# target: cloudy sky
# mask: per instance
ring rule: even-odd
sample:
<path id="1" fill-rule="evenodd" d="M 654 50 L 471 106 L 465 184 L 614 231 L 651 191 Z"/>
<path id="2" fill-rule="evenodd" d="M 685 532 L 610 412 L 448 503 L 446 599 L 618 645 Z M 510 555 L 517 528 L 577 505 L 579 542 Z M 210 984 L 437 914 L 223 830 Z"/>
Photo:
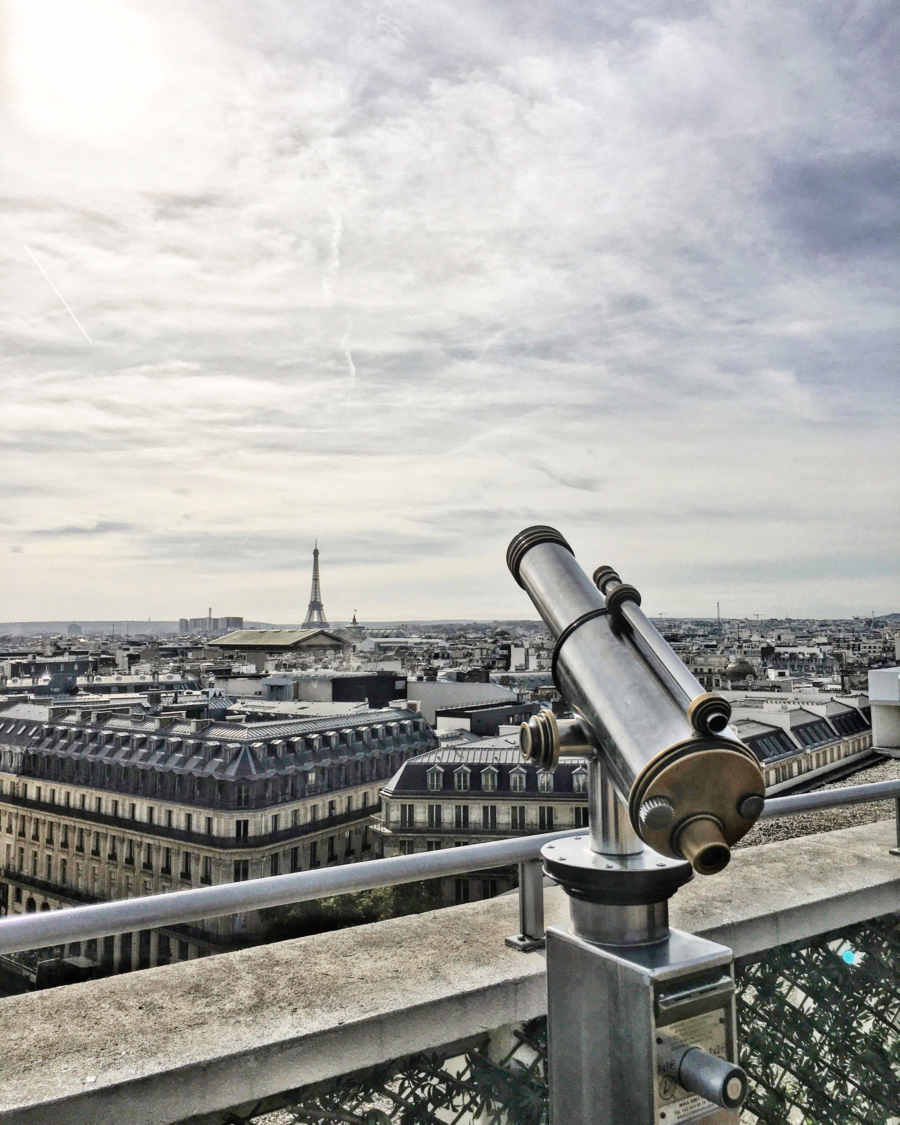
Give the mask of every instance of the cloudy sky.
<path id="1" fill-rule="evenodd" d="M 530 616 L 531 608 L 503 564 L 507 540 L 530 522 L 558 525 L 587 568 L 609 561 L 641 589 L 651 613 L 745 615 L 839 615 L 900 610 L 897 359 L 900 222 L 900 19 L 892 0 L 525 2 L 194 0 L 7 0 L 2 10 L 0 489 L 0 619 L 171 617 L 214 612 L 282 622 L 303 618 L 314 538 L 321 542 L 325 609 L 333 619 Z"/>

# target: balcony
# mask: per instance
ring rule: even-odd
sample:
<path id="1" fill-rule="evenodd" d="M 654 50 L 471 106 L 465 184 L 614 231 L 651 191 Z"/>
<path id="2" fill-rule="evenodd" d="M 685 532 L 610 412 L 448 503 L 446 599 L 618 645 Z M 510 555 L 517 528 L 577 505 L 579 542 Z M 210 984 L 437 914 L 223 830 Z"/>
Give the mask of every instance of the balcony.
<path id="1" fill-rule="evenodd" d="M 466 1123 L 481 1116 L 537 1123 L 547 1091 L 543 1065 L 545 992 L 544 955 L 510 950 L 503 939 L 518 929 L 517 899 L 507 896 L 481 902 L 0 1001 L 6 1026 L 16 1028 L 0 1061 L 0 1120 L 11 1125 L 95 1125 L 250 1122 L 266 1111 L 291 1106 L 302 1120 L 367 1120 L 377 1106 L 384 1121 L 431 1122 L 453 1106 Z M 900 1097 L 892 1056 L 900 1039 L 896 986 L 900 932 L 900 861 L 888 851 L 896 843 L 893 823 L 880 823 L 740 850 L 724 875 L 692 882 L 672 902 L 672 925 L 732 946 L 736 955 L 744 1063 L 752 1080 L 747 1122 L 893 1120 Z M 564 895 L 556 887 L 544 893 L 547 920 L 562 925 L 568 914 Z"/>
<path id="2" fill-rule="evenodd" d="M 228 850 L 268 846 L 293 841 L 301 842 L 307 835 L 365 821 L 380 810 L 380 801 L 329 817 L 321 817 L 298 826 L 290 826 L 277 831 L 244 837 L 213 835 L 168 827 L 164 825 L 80 809 L 23 798 L 17 795 L 3 794 L 2 802 L 90 822 L 110 828 L 160 838 L 166 838 L 209 849 Z M 69 845 L 65 838 L 59 845 L 64 848 Z M 75 850 L 83 851 L 83 846 Z"/>

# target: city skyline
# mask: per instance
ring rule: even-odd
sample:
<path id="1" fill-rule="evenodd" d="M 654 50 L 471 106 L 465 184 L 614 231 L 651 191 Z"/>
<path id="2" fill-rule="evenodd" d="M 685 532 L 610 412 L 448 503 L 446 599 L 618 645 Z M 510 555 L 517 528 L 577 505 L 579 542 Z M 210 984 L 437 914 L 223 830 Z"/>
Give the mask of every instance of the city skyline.
<path id="1" fill-rule="evenodd" d="M 587 569 L 608 561 L 641 590 L 650 614 L 742 616 L 845 617 L 898 610 L 897 187 L 896 38 L 882 4 L 840 19 L 837 6 L 689 4 L 587 12 L 571 2 L 543 10 L 515 2 L 493 5 L 237 4 L 14 0 L 5 7 L 0 160 L 5 184 L 3 398 L 0 618 L 10 621 L 171 615 L 217 605 L 255 620 L 303 619 L 313 539 L 322 545 L 323 604 L 336 619 L 524 619 L 531 609 L 503 563 L 507 541 L 531 522 L 559 525 Z"/>

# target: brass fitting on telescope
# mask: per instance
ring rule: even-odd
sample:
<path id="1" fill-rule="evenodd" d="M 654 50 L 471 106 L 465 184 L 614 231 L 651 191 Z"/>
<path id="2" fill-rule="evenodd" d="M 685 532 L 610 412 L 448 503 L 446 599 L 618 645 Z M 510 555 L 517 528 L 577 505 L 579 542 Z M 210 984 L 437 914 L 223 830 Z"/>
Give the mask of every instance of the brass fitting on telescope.
<path id="1" fill-rule="evenodd" d="M 752 827 L 764 800 L 764 782 L 759 764 L 754 754 L 740 742 L 712 737 L 704 739 L 697 738 L 669 748 L 655 758 L 635 781 L 629 801 L 629 811 L 632 824 L 647 844 L 663 854 L 688 859 L 699 874 L 713 874 L 723 869 L 730 860 L 730 847 Z"/>
<path id="2" fill-rule="evenodd" d="M 688 718 L 695 730 L 700 734 L 721 734 L 727 726 L 731 716 L 731 705 L 726 699 L 714 692 L 706 692 L 693 698 L 688 706 L 687 713 Z"/>
<path id="3" fill-rule="evenodd" d="M 722 824 L 716 817 L 699 815 L 688 820 L 681 825 L 675 838 L 675 850 L 686 858 L 699 874 L 713 874 L 722 870 L 729 862 L 731 853 L 723 835 Z"/>

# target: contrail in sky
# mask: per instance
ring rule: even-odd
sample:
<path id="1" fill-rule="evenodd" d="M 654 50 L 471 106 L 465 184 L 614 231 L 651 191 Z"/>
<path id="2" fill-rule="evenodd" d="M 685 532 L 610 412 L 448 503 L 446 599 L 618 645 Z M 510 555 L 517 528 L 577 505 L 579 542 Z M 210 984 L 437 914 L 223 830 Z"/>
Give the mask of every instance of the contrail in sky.
<path id="1" fill-rule="evenodd" d="M 81 332 L 85 337 L 92 347 L 92 341 L 70 307 L 43 268 L 29 247 L 23 242 L 22 244 L 33 261 L 64 306 Z"/>
<path id="2" fill-rule="evenodd" d="M 342 342 L 346 361 L 350 375 L 350 381 L 346 398 L 346 405 L 350 402 L 355 385 L 356 379 L 356 366 L 352 356 L 349 339 L 349 329 Z"/>

